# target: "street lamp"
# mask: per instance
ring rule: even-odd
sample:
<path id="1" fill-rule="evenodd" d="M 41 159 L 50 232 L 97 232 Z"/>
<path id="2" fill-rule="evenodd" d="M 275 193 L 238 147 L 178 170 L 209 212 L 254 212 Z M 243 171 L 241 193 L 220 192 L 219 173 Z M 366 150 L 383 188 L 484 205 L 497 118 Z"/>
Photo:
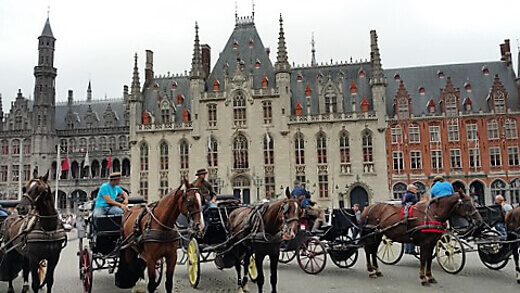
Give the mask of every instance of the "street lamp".
<path id="1" fill-rule="evenodd" d="M 263 178 L 259 176 L 256 176 L 254 179 L 255 185 L 257 190 L 256 195 L 257 201 L 261 200 L 260 199 L 259 197 L 260 187 L 263 186 Z"/>

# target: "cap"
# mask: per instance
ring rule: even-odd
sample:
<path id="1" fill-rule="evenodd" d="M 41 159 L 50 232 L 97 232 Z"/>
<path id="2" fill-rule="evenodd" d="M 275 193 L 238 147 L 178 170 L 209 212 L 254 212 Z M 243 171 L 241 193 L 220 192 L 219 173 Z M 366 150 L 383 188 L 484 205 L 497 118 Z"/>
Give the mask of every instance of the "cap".
<path id="1" fill-rule="evenodd" d="M 198 176 L 203 174 L 207 174 L 208 172 L 207 173 L 206 169 L 200 169 L 196 172 L 195 176 Z"/>

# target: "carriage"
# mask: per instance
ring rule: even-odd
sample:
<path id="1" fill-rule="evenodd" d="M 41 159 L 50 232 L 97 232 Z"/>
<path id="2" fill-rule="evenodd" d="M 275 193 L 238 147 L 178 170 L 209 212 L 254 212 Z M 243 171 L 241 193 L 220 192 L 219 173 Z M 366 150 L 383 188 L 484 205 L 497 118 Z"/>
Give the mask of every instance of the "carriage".
<path id="1" fill-rule="evenodd" d="M 310 221 L 307 217 L 300 220 L 300 231 L 293 240 L 282 242 L 279 262 L 287 264 L 296 258 L 299 266 L 304 271 L 309 274 L 318 274 L 325 268 L 328 255 L 336 266 L 343 268 L 347 268 L 351 267 L 357 262 L 358 256 L 358 249 L 360 246 L 358 239 L 353 239 L 352 235 L 353 229 L 358 229 L 354 223 L 357 223 L 354 212 L 350 209 L 345 209 L 333 209 L 330 215 L 331 226 L 325 229 L 315 232 L 310 231 Z"/>
<path id="2" fill-rule="evenodd" d="M 92 203 L 87 203 L 80 209 L 83 215 L 78 218 L 76 224 L 78 240 L 79 274 L 80 280 L 82 281 L 84 292 L 88 293 L 92 292 L 94 271 L 106 270 L 110 273 L 114 273 L 117 267 L 120 253 L 122 215 L 108 215 L 92 218 Z M 129 197 L 129 206 L 146 203 L 142 197 Z M 163 264 L 161 260 L 157 265 L 159 282 L 162 275 Z"/>
<path id="3" fill-rule="evenodd" d="M 500 270 L 506 266 L 512 253 L 510 246 L 511 241 L 506 241 L 494 228 L 497 223 L 504 221 L 504 213 L 501 205 L 491 205 L 487 206 L 476 207 L 482 218 L 484 224 L 480 227 L 473 227 L 466 222 L 459 218 L 451 218 L 449 222 L 450 227 L 436 244 L 435 255 L 439 265 L 446 272 L 452 274 L 457 274 L 464 268 L 466 261 L 466 252 L 477 252 L 482 263 L 488 268 L 495 270 Z M 391 239 L 384 237 L 378 250 L 378 259 L 389 266 L 398 263 L 404 255 L 404 244 L 393 242 Z"/>

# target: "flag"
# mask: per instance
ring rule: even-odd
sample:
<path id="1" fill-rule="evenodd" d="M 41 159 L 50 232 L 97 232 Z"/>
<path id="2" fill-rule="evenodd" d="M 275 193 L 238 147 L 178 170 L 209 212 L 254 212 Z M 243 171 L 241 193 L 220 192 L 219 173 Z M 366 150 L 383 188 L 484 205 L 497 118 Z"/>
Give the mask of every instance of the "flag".
<path id="1" fill-rule="evenodd" d="M 62 163 L 61 167 L 61 171 L 65 171 L 69 170 L 69 164 L 68 157 L 65 157 L 64 161 Z"/>
<path id="2" fill-rule="evenodd" d="M 61 178 L 61 164 L 58 163 L 61 162 L 61 148 L 58 144 L 57 159 L 57 163 L 58 161 L 57 167 L 56 174 L 56 178 L 57 180 L 60 176 Z"/>
<path id="3" fill-rule="evenodd" d="M 107 170 L 111 170 L 110 169 L 112 165 L 112 157 L 113 156 L 109 155 L 107 163 Z"/>
<path id="4" fill-rule="evenodd" d="M 84 167 L 89 167 L 90 165 L 89 156 L 88 149 L 85 156 L 84 165 Z"/>

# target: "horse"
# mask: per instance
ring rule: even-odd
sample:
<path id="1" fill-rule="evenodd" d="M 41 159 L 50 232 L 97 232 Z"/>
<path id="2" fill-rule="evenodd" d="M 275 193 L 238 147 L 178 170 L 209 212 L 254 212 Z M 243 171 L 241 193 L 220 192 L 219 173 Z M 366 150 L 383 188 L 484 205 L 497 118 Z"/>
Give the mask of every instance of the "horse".
<path id="1" fill-rule="evenodd" d="M 361 216 L 361 238 L 364 245 L 368 273 L 371 278 L 383 277 L 378 267 L 377 258 L 378 247 L 382 239 L 383 234 L 394 241 L 402 243 L 413 243 L 420 246 L 420 271 L 419 275 L 420 281 L 423 286 L 438 282 L 432 275 L 431 267 L 435 245 L 445 230 L 445 223 L 453 214 L 465 218 L 477 227 L 481 225 L 482 219 L 469 197 L 461 192 L 457 192 L 453 195 L 434 198 L 428 202 L 420 202 L 414 206 L 410 217 L 403 216 L 401 206 L 384 203 L 377 203 L 366 207 Z"/>
<path id="2" fill-rule="evenodd" d="M 517 283 L 520 284 L 520 276 L 519 255 L 520 243 L 517 241 L 520 241 L 520 207 L 517 207 L 507 213 L 505 217 L 505 221 L 508 233 L 507 240 L 512 241 L 510 245 L 515 263 L 515 267 L 517 280 Z"/>
<path id="3" fill-rule="evenodd" d="M 163 197 L 157 202 L 144 206 L 135 206 L 124 213 L 122 226 L 124 242 L 129 242 L 128 247 L 121 250 L 121 258 L 115 280 L 127 278 L 125 282 L 130 283 L 130 287 L 135 285 L 140 278 L 143 282 L 145 266 L 147 269 L 149 278 L 147 288 L 149 292 L 154 292 L 159 285 L 156 281 L 156 263 L 164 258 L 166 263 L 166 275 L 165 282 L 166 292 L 171 293 L 173 289 L 173 275 L 177 260 L 178 234 L 176 226 L 177 217 L 182 213 L 191 221 L 191 228 L 198 233 L 205 229 L 201 211 L 202 199 L 198 189 L 191 186 L 184 178 L 180 187 Z M 180 190 L 184 184 L 187 190 Z M 135 291 L 142 290 L 135 287 Z"/>
<path id="4" fill-rule="evenodd" d="M 9 251 L 6 255 L 13 254 L 19 254 L 23 256 L 23 275 L 24 283 L 22 292 L 29 292 L 28 276 L 31 273 L 32 282 L 31 287 L 34 292 L 38 292 L 40 287 L 39 269 L 41 260 L 47 260 L 47 271 L 45 277 L 45 281 L 48 293 L 52 292 L 52 288 L 54 281 L 54 271 L 60 258 L 60 254 L 67 241 L 66 234 L 54 205 L 54 197 L 48 180 L 49 172 L 40 178 L 35 170 L 33 177 L 23 189 L 23 196 L 17 208 L 21 212 L 29 210 L 26 216 L 12 214 L 3 222 L 3 240 Z M 10 262 L 3 262 L 1 266 L 8 266 L 8 270 L 17 264 Z M 14 292 L 12 282 L 15 276 L 9 280 L 9 293 Z"/>
<path id="5" fill-rule="evenodd" d="M 294 238 L 298 231 L 300 218 L 303 213 L 299 200 L 292 199 L 288 187 L 286 190 L 286 198 L 276 202 L 268 203 L 254 207 L 243 207 L 235 209 L 229 216 L 228 229 L 231 233 L 230 239 L 230 243 L 233 247 L 229 253 L 233 254 L 234 258 L 234 264 L 237 274 L 239 292 L 245 292 L 249 291 L 247 285 L 248 279 L 247 275 L 252 253 L 254 252 L 255 265 L 258 273 L 257 281 L 258 292 L 263 292 L 263 287 L 265 280 L 262 263 L 268 254 L 270 261 L 270 274 L 271 292 L 277 292 L 277 273 L 280 250 L 280 242 L 283 240 L 290 240 Z M 241 263 L 243 266 L 244 277 L 241 276 Z"/>

